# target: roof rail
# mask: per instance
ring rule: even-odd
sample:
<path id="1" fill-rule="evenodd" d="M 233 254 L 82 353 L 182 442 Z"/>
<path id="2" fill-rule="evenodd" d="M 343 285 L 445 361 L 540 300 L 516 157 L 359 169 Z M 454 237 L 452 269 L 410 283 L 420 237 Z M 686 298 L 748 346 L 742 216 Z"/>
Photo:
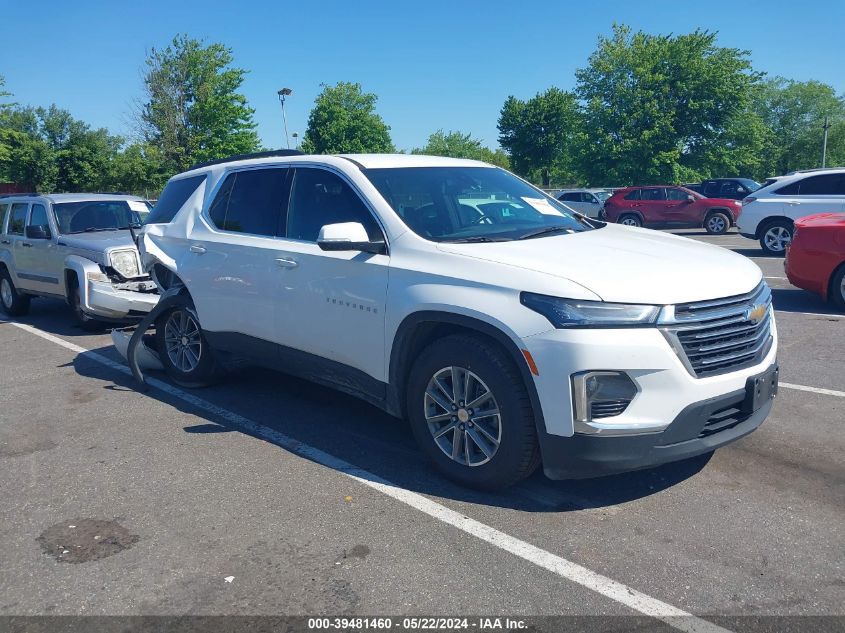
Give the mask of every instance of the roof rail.
<path id="1" fill-rule="evenodd" d="M 42 194 L 35 192 L 21 192 L 17 193 L 6 193 L 0 194 L 0 198 L 19 197 L 41 196 Z"/>
<path id="2" fill-rule="evenodd" d="M 805 173 L 820 172 L 845 169 L 845 167 L 840 166 L 838 167 L 832 167 L 814 168 L 799 170 L 792 170 L 785 175 L 791 175 Z"/>
<path id="3" fill-rule="evenodd" d="M 194 164 L 188 171 L 204 167 L 236 161 L 260 158 L 295 156 L 303 155 L 303 152 L 296 150 L 275 150 L 244 154 L 230 156 L 225 158 Z"/>

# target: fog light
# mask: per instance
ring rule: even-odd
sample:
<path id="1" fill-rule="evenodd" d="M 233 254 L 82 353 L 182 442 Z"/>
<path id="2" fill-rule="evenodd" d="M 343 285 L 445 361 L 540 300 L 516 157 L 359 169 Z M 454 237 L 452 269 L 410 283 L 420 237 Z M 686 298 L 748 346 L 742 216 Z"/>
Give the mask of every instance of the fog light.
<path id="1" fill-rule="evenodd" d="M 587 423 L 595 420 L 617 416 L 623 413 L 638 392 L 638 388 L 631 378 L 624 372 L 602 371 L 589 371 L 571 375 L 575 418 L 576 423 Z"/>

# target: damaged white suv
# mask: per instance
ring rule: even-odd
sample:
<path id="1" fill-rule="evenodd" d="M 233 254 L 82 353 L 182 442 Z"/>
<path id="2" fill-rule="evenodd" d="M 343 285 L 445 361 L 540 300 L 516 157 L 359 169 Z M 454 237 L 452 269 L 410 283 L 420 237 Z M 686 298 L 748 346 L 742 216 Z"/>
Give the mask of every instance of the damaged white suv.
<path id="1" fill-rule="evenodd" d="M 582 217 L 507 171 L 476 161 L 414 155 L 309 156 L 278 152 L 199 166 L 171 179 L 139 237 L 142 262 L 164 292 L 160 304 L 143 325 L 155 324 L 158 357 L 171 378 L 184 386 L 210 383 L 231 359 L 245 357 L 265 366 L 305 377 L 358 396 L 409 422 L 420 445 L 444 474 L 464 484 L 494 489 L 527 477 L 541 463 L 550 478 L 588 477 L 647 467 L 708 452 L 752 432 L 768 416 L 777 387 L 776 332 L 769 291 L 756 264 L 725 249 L 658 232 L 609 224 Z M 139 347 L 130 345 L 130 364 Z"/>

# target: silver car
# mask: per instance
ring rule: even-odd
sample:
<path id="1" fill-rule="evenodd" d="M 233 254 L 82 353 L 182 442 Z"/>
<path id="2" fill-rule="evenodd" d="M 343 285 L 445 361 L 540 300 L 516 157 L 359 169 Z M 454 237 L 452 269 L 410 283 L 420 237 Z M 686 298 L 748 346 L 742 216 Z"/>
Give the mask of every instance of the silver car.
<path id="1" fill-rule="evenodd" d="M 610 196 L 609 192 L 599 189 L 570 189 L 564 190 L 557 194 L 557 199 L 562 202 L 568 207 L 588 217 L 596 219 L 600 217 L 600 213 L 604 206 L 604 201 Z"/>
<path id="2" fill-rule="evenodd" d="M 96 329 L 104 323 L 144 317 L 159 300 L 156 286 L 141 269 L 137 250 L 129 226 L 140 225 L 150 210 L 149 204 L 141 198 L 123 195 L 93 194 L 50 194 L 46 195 L 15 195 L 0 197 L 0 308 L 10 316 L 23 315 L 28 311 L 31 299 L 39 296 L 61 298 L 68 302 L 79 325 L 87 329 Z"/>

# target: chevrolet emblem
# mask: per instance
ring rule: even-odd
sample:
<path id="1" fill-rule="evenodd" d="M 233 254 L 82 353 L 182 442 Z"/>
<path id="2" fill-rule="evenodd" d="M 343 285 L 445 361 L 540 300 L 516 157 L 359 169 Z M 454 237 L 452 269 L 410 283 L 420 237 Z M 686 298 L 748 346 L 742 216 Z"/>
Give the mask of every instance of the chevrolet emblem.
<path id="1" fill-rule="evenodd" d="M 746 310 L 745 315 L 746 319 L 751 322 L 756 324 L 762 320 L 765 316 L 767 309 L 766 304 L 759 304 L 753 306 Z"/>

